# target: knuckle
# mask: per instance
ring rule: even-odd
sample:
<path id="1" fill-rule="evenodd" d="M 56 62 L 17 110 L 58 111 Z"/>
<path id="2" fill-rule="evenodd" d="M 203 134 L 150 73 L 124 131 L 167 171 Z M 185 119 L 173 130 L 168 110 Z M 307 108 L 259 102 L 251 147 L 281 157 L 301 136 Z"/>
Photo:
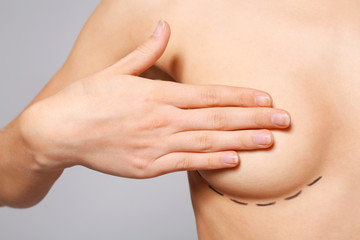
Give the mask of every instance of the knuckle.
<path id="1" fill-rule="evenodd" d="M 145 172 L 149 165 L 149 163 L 146 159 L 140 158 L 134 158 L 132 162 L 132 165 L 136 172 L 136 174 L 142 175 Z"/>
<path id="2" fill-rule="evenodd" d="M 182 171 L 189 170 L 193 170 L 191 166 L 191 164 L 192 158 L 190 154 L 186 154 L 177 164 L 176 168 Z"/>
<path id="3" fill-rule="evenodd" d="M 219 104 L 220 102 L 220 96 L 218 92 L 213 88 L 208 88 L 204 90 L 203 90 L 201 94 L 201 98 L 205 105 L 213 106 Z"/>
<path id="4" fill-rule="evenodd" d="M 226 129 L 227 125 L 227 117 L 225 112 L 224 111 L 216 110 L 214 112 L 213 110 L 210 114 L 209 120 L 211 125 L 214 129 L 222 130 Z"/>
<path id="5" fill-rule="evenodd" d="M 254 142 L 252 134 L 250 134 L 245 137 L 244 136 L 240 137 L 241 148 L 246 149 L 250 149 L 254 146 Z"/>
<path id="6" fill-rule="evenodd" d="M 213 141 L 209 133 L 201 133 L 196 140 L 198 146 L 201 151 L 209 151 L 213 149 Z"/>
<path id="7" fill-rule="evenodd" d="M 145 116 L 141 121 L 142 130 L 144 128 L 149 130 L 150 129 L 158 129 L 167 127 L 173 124 L 174 119 L 173 118 L 173 114 L 172 114 L 168 111 L 163 112 L 163 111 L 158 108 L 154 106 L 150 106 L 146 107 L 142 110 Z"/>
<path id="8" fill-rule="evenodd" d="M 237 88 L 233 90 L 234 92 L 234 96 L 236 96 L 240 105 L 243 106 L 248 106 L 252 105 L 255 99 L 256 94 L 255 90 L 254 90 L 247 88 Z"/>
<path id="9" fill-rule="evenodd" d="M 147 42 L 144 43 L 137 47 L 136 51 L 142 55 L 143 55 L 147 56 L 151 54 L 152 50 L 152 49 L 149 43 Z"/>
<path id="10" fill-rule="evenodd" d="M 171 122 L 169 117 L 163 115 L 159 115 L 157 116 L 153 116 L 149 121 L 149 125 L 152 129 L 156 129 L 165 127 L 171 124 L 169 123 Z"/>
<path id="11" fill-rule="evenodd" d="M 214 154 L 207 154 L 206 158 L 207 162 L 207 165 L 208 169 L 215 169 L 217 168 L 216 163 L 216 161 Z M 219 158 L 219 154 L 218 156 L 216 158 Z"/>
<path id="12" fill-rule="evenodd" d="M 253 96 L 252 95 L 253 93 L 247 89 L 245 88 L 239 88 L 235 90 L 234 90 L 236 94 L 237 97 L 242 101 L 247 101 L 250 97 L 250 100 Z"/>
<path id="13" fill-rule="evenodd" d="M 237 136 L 236 141 L 237 139 L 238 144 L 240 149 L 245 149 L 247 148 L 249 144 L 248 142 L 249 138 L 248 136 L 244 136 L 244 134 L 239 133 Z"/>
<path id="14" fill-rule="evenodd" d="M 261 126 L 266 126 L 266 123 L 268 118 L 267 116 L 268 112 L 261 111 L 257 111 L 254 113 L 253 120 L 254 118 L 254 124 L 255 122 L 256 126 L 258 126 L 263 127 Z"/>

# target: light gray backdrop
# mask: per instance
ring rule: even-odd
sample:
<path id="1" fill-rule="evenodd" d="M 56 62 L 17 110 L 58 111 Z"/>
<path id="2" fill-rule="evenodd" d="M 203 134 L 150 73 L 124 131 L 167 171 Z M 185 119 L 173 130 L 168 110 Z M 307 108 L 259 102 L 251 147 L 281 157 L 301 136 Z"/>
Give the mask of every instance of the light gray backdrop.
<path id="1" fill-rule="evenodd" d="M 60 240 L 84 239 L 88 240 L 109 239 L 133 239 L 188 240 L 197 239 L 195 223 L 192 210 L 187 180 L 185 173 L 175 173 L 149 180 L 133 180 L 104 175 L 81 167 L 77 167 L 67 170 L 57 182 L 48 195 L 41 203 L 31 209 L 20 209 L 0 208 L 0 240 Z M 59 68 L 65 60 L 79 32 L 89 16 L 100 0 L 78 0 L 74 1 L 52 0 L 0 0 L 0 128 L 7 125 L 31 100 Z"/>

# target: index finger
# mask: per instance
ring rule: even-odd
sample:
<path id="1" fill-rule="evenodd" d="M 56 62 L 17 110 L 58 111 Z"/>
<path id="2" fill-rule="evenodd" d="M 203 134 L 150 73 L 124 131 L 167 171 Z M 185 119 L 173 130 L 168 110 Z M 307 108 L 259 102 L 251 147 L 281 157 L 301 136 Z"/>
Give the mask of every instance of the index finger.
<path id="1" fill-rule="evenodd" d="M 169 84 L 161 93 L 161 97 L 163 101 L 179 108 L 187 108 L 185 109 L 194 108 L 219 107 L 272 107 L 272 98 L 268 93 L 258 90 L 247 88 L 219 85 L 205 85 L 185 84 L 173 82 L 167 82 L 161 81 L 162 83 Z"/>

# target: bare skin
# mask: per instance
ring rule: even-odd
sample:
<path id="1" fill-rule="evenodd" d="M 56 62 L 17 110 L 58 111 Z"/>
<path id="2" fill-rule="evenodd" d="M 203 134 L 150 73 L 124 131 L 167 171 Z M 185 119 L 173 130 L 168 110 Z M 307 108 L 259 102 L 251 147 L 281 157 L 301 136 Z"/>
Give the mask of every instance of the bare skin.
<path id="1" fill-rule="evenodd" d="M 168 20 L 174 33 L 170 47 L 158 65 L 178 81 L 188 83 L 222 83 L 237 86 L 244 86 L 268 91 L 274 98 L 274 105 L 288 110 L 292 116 L 292 127 L 287 131 L 275 131 L 275 146 L 267 151 L 239 151 L 242 162 L 238 168 L 230 170 L 200 171 L 201 176 L 194 172 L 189 172 L 192 199 L 200 239 L 360 239 L 360 209 L 358 205 L 360 198 L 360 170 L 359 166 L 360 152 L 359 130 L 360 110 L 357 104 L 360 100 L 360 28 L 360 1 L 183 1 L 168 8 L 169 13 L 162 16 Z M 323 176 L 317 183 L 307 186 L 319 177 Z M 214 142 L 209 140 L 208 148 L 212 149 Z M 175 68 L 168 62 L 176 62 Z M 216 193 L 208 184 L 223 195 Z"/>
<path id="2" fill-rule="evenodd" d="M 201 176 L 195 172 L 188 172 L 193 204 L 200 239 L 276 239 L 337 239 L 359 239 L 360 195 L 359 189 L 360 179 L 359 161 L 360 157 L 359 129 L 360 111 L 357 105 L 360 99 L 359 88 L 360 28 L 359 1 L 162 1 L 110 1 L 103 1 L 96 13 L 99 18 L 111 19 L 112 24 L 93 35 L 90 28 L 83 33 L 84 47 L 79 49 L 92 54 L 94 49 L 102 57 L 95 65 L 114 63 L 123 50 L 117 44 L 128 29 L 125 22 L 131 22 L 132 41 L 125 41 L 122 47 L 127 48 L 134 43 L 138 44 L 146 38 L 145 33 L 162 17 L 170 23 L 173 32 L 168 48 L 156 65 L 179 82 L 198 84 L 225 84 L 260 89 L 270 93 L 274 100 L 274 106 L 288 110 L 292 116 L 292 127 L 287 131 L 275 131 L 275 146 L 267 151 L 240 151 L 241 165 L 234 170 L 200 171 Z M 77 78 L 76 63 L 80 54 L 74 54 L 69 57 L 75 59 L 60 73 Z M 108 36 L 108 44 L 91 45 L 91 36 Z M 218 142 L 207 141 L 206 149 L 211 151 Z M 90 66 L 85 72 L 90 71 L 94 60 L 90 61 L 83 66 Z M 249 204 L 244 206 L 230 199 Z M 119 26 L 124 31 L 114 32 Z M 267 206 L 256 205 L 274 203 Z"/>
<path id="3" fill-rule="evenodd" d="M 360 99 L 359 87 L 360 67 L 360 1 L 165 1 L 156 1 L 153 5 L 139 0 L 135 5 L 135 10 L 148 14 L 149 21 L 145 21 L 133 28 L 145 29 L 159 18 L 165 18 L 172 27 L 172 37 L 167 51 L 156 65 L 179 82 L 201 84 L 225 84 L 259 89 L 269 92 L 274 100 L 274 106 L 288 110 L 292 116 L 292 128 L 286 131 L 274 131 L 275 146 L 267 151 L 240 151 L 241 164 L 238 168 L 229 170 L 200 171 L 201 176 L 195 172 L 188 172 L 193 204 L 200 239 L 338 239 L 358 239 L 360 235 L 360 209 L 358 205 L 360 198 L 359 186 L 360 174 L 359 166 L 360 152 L 359 129 L 360 109 L 357 105 Z M 212 150 L 219 143 L 210 139 L 207 143 L 207 149 Z M 140 33 L 133 38 L 142 38 Z"/>
<path id="4" fill-rule="evenodd" d="M 133 51 L 97 73 L 92 73 L 97 66 L 88 63 L 89 55 L 97 52 L 99 42 L 108 40 L 109 31 L 116 31 L 112 24 L 116 19 L 112 18 L 108 23 L 109 29 L 102 28 L 104 34 L 99 34 L 98 25 L 111 10 L 109 2 L 101 5 L 85 27 L 67 62 L 24 112 L 5 129 L 0 132 L 1 149 L 0 170 L 0 204 L 16 207 L 28 207 L 37 203 L 42 199 L 65 168 L 81 165 L 97 171 L 122 177 L 135 178 L 149 178 L 176 171 L 193 170 L 205 170 L 237 167 L 239 160 L 236 150 L 263 149 L 272 146 L 273 140 L 271 132 L 261 128 L 286 128 L 289 124 L 289 117 L 285 111 L 271 108 L 272 102 L 271 98 L 266 92 L 245 88 L 226 86 L 193 85 L 147 79 L 138 76 L 156 62 L 163 53 L 169 40 L 170 28 L 165 22 L 161 21 L 153 34 Z M 204 140 L 209 137 L 224 140 L 214 150 L 204 149 Z M 218 118 L 220 112 L 235 116 L 224 121 Z M 218 129 L 219 124 L 227 124 L 228 131 Z M 97 49 L 87 49 L 93 40 Z M 95 58 L 100 60 L 95 63 L 104 64 L 99 53 Z M 82 62 L 88 65 L 76 65 Z"/>

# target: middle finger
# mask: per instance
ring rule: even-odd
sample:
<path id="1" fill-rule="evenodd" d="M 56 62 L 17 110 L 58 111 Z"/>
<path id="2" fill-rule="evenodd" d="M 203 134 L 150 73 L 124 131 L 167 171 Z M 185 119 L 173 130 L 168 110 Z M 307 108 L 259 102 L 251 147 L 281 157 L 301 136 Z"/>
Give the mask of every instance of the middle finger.
<path id="1" fill-rule="evenodd" d="M 290 124 L 290 115 L 285 110 L 270 108 L 250 108 L 228 107 L 221 108 L 213 108 L 191 109 L 179 109 L 180 113 L 176 115 L 177 117 L 175 123 L 179 131 L 200 130 L 240 130 L 244 129 L 275 128 L 287 128 Z"/>

